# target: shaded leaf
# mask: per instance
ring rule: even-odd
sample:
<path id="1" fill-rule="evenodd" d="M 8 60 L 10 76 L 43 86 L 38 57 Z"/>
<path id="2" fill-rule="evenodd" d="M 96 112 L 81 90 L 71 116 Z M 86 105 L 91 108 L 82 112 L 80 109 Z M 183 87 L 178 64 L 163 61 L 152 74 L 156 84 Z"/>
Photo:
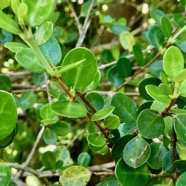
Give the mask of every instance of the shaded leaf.
<path id="1" fill-rule="evenodd" d="M 5 186 L 9 185 L 9 184 L 11 180 L 11 171 L 7 164 L 1 160 L 0 161 L 0 174 L 1 172 L 0 177 L 0 184 L 1 186 Z"/>

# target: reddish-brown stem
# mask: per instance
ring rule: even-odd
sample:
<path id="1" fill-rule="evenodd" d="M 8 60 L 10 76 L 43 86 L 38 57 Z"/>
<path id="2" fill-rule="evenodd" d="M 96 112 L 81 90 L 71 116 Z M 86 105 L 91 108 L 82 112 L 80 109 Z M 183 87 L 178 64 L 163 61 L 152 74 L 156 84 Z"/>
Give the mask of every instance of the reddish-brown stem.
<path id="1" fill-rule="evenodd" d="M 169 111 L 175 103 L 176 101 L 176 99 L 172 99 L 168 107 L 161 113 L 162 117 L 165 117 L 170 115 Z"/>

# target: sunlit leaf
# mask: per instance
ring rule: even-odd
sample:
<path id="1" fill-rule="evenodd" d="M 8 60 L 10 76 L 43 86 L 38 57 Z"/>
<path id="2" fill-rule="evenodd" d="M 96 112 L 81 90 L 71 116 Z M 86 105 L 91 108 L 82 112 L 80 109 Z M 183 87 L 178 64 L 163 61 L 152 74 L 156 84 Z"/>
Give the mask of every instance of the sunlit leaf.
<path id="1" fill-rule="evenodd" d="M 1 172 L 0 177 L 0 185 L 3 186 L 8 186 L 11 180 L 11 171 L 7 164 L 1 160 L 0 161 L 0 174 Z"/>

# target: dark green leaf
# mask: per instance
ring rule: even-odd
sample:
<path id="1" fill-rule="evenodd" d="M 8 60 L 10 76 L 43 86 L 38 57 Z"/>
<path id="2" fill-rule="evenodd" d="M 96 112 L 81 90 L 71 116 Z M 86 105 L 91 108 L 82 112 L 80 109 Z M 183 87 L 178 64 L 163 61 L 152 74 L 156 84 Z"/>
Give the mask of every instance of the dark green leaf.
<path id="1" fill-rule="evenodd" d="M 147 161 L 150 155 L 151 151 L 149 144 L 143 139 L 140 137 L 136 136 L 136 137 L 130 140 L 125 146 L 123 152 L 123 158 L 126 164 L 131 167 L 134 168 L 140 167 L 142 165 Z"/>
<path id="2" fill-rule="evenodd" d="M 160 25 L 161 23 L 161 19 L 162 17 L 166 17 L 166 15 L 162 10 L 158 9 L 152 9 L 150 13 L 151 17 Z"/>
<path id="3" fill-rule="evenodd" d="M 59 136 L 63 136 L 67 135 L 70 131 L 71 128 L 69 124 L 68 123 L 63 121 L 64 122 L 58 122 L 55 124 L 50 125 L 50 127 L 54 132 L 55 130 L 55 133 Z"/>
<path id="4" fill-rule="evenodd" d="M 99 147 L 103 147 L 106 143 L 106 139 L 101 135 L 94 133 L 92 133 L 88 135 L 87 138 L 88 143 L 92 145 L 92 146 Z"/>
<path id="5" fill-rule="evenodd" d="M 48 152 L 45 152 L 42 156 L 41 160 L 43 164 L 47 169 L 51 169 L 55 168 L 56 161 L 56 157 L 54 153 L 55 152 L 50 151 L 46 151 Z"/>
<path id="6" fill-rule="evenodd" d="M 175 23 L 179 26 L 181 27 L 185 26 L 186 22 L 186 20 L 185 16 L 180 13 L 176 13 L 173 15 Z"/>
<path id="7" fill-rule="evenodd" d="M 47 145 L 48 143 L 48 145 L 55 144 L 57 141 L 57 136 L 56 132 L 49 128 L 47 128 L 44 133 L 43 136 L 43 138 Z"/>
<path id="8" fill-rule="evenodd" d="M 137 112 L 136 107 L 134 103 L 130 98 L 125 95 L 121 93 L 118 93 L 113 96 L 111 101 L 111 105 L 115 107 L 114 112 L 113 110 L 113 114 L 117 115 L 120 118 L 121 122 L 132 123 L 136 122 L 137 114 Z"/>
<path id="9" fill-rule="evenodd" d="M 148 69 L 151 73 L 152 75 L 157 76 L 162 72 L 163 72 L 163 67 L 162 60 L 158 60 L 154 62 L 148 67 Z"/>
<path id="10" fill-rule="evenodd" d="M 173 164 L 172 166 L 172 151 L 171 150 L 167 152 L 163 159 L 162 170 L 165 171 L 165 172 L 170 174 L 171 172 L 172 174 L 173 169 L 172 168 Z"/>
<path id="11" fill-rule="evenodd" d="M 160 116 L 158 112 L 148 109 L 144 110 L 143 110 L 139 115 L 137 119 L 137 125 L 139 132 L 142 136 L 146 138 L 151 139 L 158 137 L 163 134 L 165 128 L 165 124 L 162 116 Z"/>
<path id="12" fill-rule="evenodd" d="M 133 51 L 135 59 L 140 66 L 143 66 L 145 62 L 144 59 L 143 54 L 139 46 L 138 45 L 134 45 L 133 47 Z"/>
<path id="13" fill-rule="evenodd" d="M 146 186 L 150 180 L 151 178 L 150 173 L 147 166 L 145 165 L 142 166 L 138 168 L 134 169 L 128 166 L 124 163 L 122 159 L 120 159 L 117 164 L 116 166 L 116 170 L 115 171 L 117 180 L 122 184 L 120 185 L 127 186 L 137 186 L 140 182 L 140 186 Z"/>
<path id="14" fill-rule="evenodd" d="M 117 129 L 118 128 L 120 124 L 120 120 L 118 116 L 114 115 L 109 115 L 111 116 L 106 117 L 104 121 L 105 126 L 109 129 L 112 130 Z"/>
<path id="15" fill-rule="evenodd" d="M 120 186 L 120 185 L 116 178 L 114 177 L 101 177 L 101 182 L 96 186 Z"/>
<path id="16" fill-rule="evenodd" d="M 161 30 L 164 35 L 164 36 L 169 38 L 171 36 L 172 30 L 173 30 L 170 22 L 168 18 L 163 16 L 161 19 Z"/>
<path id="17" fill-rule="evenodd" d="M 60 46 L 58 42 L 54 37 L 53 35 L 47 42 L 39 46 L 39 48 L 47 60 L 51 65 L 57 66 L 61 60 L 62 56 L 62 54 Z"/>
<path id="18" fill-rule="evenodd" d="M 123 78 L 124 79 L 129 76 L 130 76 L 130 75 L 132 71 L 132 65 L 130 61 L 128 59 L 124 58 L 120 58 L 117 62 L 117 69 L 119 76 Z"/>
<path id="19" fill-rule="evenodd" d="M 173 162 L 175 163 L 174 164 L 179 171 L 184 172 L 186 171 L 186 160 L 177 160 Z"/>
<path id="20" fill-rule="evenodd" d="M 11 81 L 9 77 L 8 76 L 0 75 L 0 90 L 9 91 L 10 91 L 11 87 Z"/>

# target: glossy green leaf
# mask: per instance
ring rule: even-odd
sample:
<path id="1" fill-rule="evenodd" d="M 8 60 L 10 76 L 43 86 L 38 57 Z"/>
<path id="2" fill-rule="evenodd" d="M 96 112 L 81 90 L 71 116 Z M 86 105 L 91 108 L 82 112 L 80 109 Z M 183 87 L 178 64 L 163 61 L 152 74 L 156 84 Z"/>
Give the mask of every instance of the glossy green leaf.
<path id="1" fill-rule="evenodd" d="M 56 132 L 49 128 L 47 128 L 44 132 L 43 136 L 44 142 L 45 140 L 45 143 L 49 145 L 54 144 L 57 142 L 57 136 Z"/>
<path id="2" fill-rule="evenodd" d="M 37 99 L 37 95 L 35 93 L 31 92 L 26 92 L 22 94 L 20 98 L 19 97 L 15 97 L 16 102 L 18 107 L 19 107 L 24 110 L 26 110 L 33 107 L 34 103 L 36 103 Z"/>
<path id="3" fill-rule="evenodd" d="M 11 33 L 16 34 L 21 34 L 21 32 L 20 28 L 19 28 L 17 23 L 12 19 L 10 15 L 5 14 L 4 12 L 0 11 L 0 28 L 1 28 Z"/>
<path id="4" fill-rule="evenodd" d="M 15 57 L 18 63 L 27 70 L 32 71 L 30 72 L 40 73 L 44 71 L 45 69 L 42 63 L 38 57 L 35 53 L 33 49 L 29 48 L 24 48 L 20 50 L 16 53 Z"/>
<path id="5" fill-rule="evenodd" d="M 0 136 L 0 140 L 5 138 L 11 134 L 15 128 L 16 127 L 17 117 L 17 107 L 13 97 L 12 94 L 9 93 L 2 90 L 0 90 L 0 122 L 1 120 L 0 131 L 1 135 Z"/>
<path id="6" fill-rule="evenodd" d="M 131 167 L 134 168 L 140 167 L 142 165 L 147 161 L 150 155 L 151 151 L 149 144 L 143 139 L 141 137 L 137 136 L 136 137 L 129 141 L 125 146 L 123 152 L 123 158 L 126 164 Z"/>
<path id="7" fill-rule="evenodd" d="M 90 133 L 92 134 L 88 134 L 87 139 L 88 143 L 92 145 L 92 146 L 99 147 L 103 147 L 106 143 L 106 139 L 101 135 L 94 133 Z"/>
<path id="8" fill-rule="evenodd" d="M 139 92 L 142 97 L 147 100 L 152 100 L 152 98 L 147 92 L 145 87 L 148 85 L 153 85 L 158 86 L 161 82 L 162 81 L 158 78 L 154 77 L 148 77 L 150 78 L 146 78 L 141 81 L 138 86 Z"/>
<path id="9" fill-rule="evenodd" d="M 146 34 L 147 34 L 148 41 L 153 45 L 158 48 L 162 47 L 164 43 L 164 36 L 161 30 L 158 26 L 152 25 L 154 26 L 151 26 L 148 30 Z"/>
<path id="10" fill-rule="evenodd" d="M 38 26 L 42 24 L 48 20 L 52 16 L 56 3 L 56 1 L 54 0 L 47 0 L 49 1 L 41 0 L 31 0 L 33 1 L 27 0 L 22 0 L 22 2 L 26 4 L 28 7 L 28 12 L 26 16 L 24 18 L 25 22 L 30 26 L 34 26 L 32 27 Z"/>
<path id="11" fill-rule="evenodd" d="M 186 69 L 185 69 L 181 71 L 175 76 L 174 75 L 173 81 L 177 82 L 181 82 L 185 80 L 186 78 Z"/>
<path id="12" fill-rule="evenodd" d="M 0 185 L 3 186 L 8 186 L 11 180 L 11 171 L 7 164 L 1 160 L 0 161 Z"/>
<path id="13" fill-rule="evenodd" d="M 164 103 L 168 106 L 170 104 L 171 100 L 168 94 L 167 93 L 166 89 L 166 85 L 162 86 L 161 85 L 158 87 L 154 85 L 147 85 L 145 88 L 148 94 L 154 99 L 160 102 Z"/>
<path id="14" fill-rule="evenodd" d="M 86 152 L 81 152 L 83 153 L 79 154 L 77 161 L 79 165 L 84 166 L 82 167 L 87 167 L 89 164 L 91 159 L 89 154 Z"/>
<path id="15" fill-rule="evenodd" d="M 13 142 L 14 138 L 17 133 L 17 124 L 15 128 L 13 131 L 13 132 L 3 139 L 0 140 L 0 148 L 4 148 L 8 146 Z"/>
<path id="16" fill-rule="evenodd" d="M 134 45 L 133 47 L 133 51 L 136 62 L 141 66 L 143 66 L 145 62 L 144 59 L 143 54 L 139 46 L 138 45 Z"/>
<path id="17" fill-rule="evenodd" d="M 20 50 L 25 48 L 29 48 L 24 44 L 16 42 L 8 42 L 3 45 L 11 51 L 15 53 L 16 53 Z"/>
<path id="18" fill-rule="evenodd" d="M 127 186 L 137 186 L 140 182 L 140 186 L 146 186 L 150 180 L 151 178 L 150 173 L 147 166 L 145 165 L 142 166 L 138 168 L 134 169 L 125 164 L 121 158 L 117 163 L 115 171 L 117 180 L 122 184 L 120 185 Z"/>
<path id="19" fill-rule="evenodd" d="M 162 170 L 165 171 L 165 172 L 170 174 L 171 172 L 172 174 L 173 169 L 172 168 L 173 164 L 172 166 L 172 151 L 171 150 L 167 152 L 163 159 Z"/>
<path id="20" fill-rule="evenodd" d="M 121 85 L 124 80 L 124 78 L 120 75 L 118 71 L 118 67 L 116 66 L 114 66 L 110 68 L 107 73 L 107 78 L 109 82 L 111 82 L 112 85 L 116 87 L 120 85 Z"/>
<path id="21" fill-rule="evenodd" d="M 166 17 L 166 15 L 162 10 L 154 8 L 154 9 L 151 10 L 150 14 L 153 19 L 160 25 L 161 23 L 161 19 L 162 17 Z"/>
<path id="22" fill-rule="evenodd" d="M 87 94 L 86 94 L 85 98 L 86 96 L 86 98 L 96 110 L 101 110 L 102 109 L 104 105 L 104 101 L 103 97 L 99 94 L 95 92 L 91 92 Z"/>
<path id="23" fill-rule="evenodd" d="M 158 143 L 152 143 L 150 144 L 151 152 L 149 159 L 148 158 L 147 163 L 152 169 L 159 170 L 163 167 L 162 166 L 163 159 L 167 151 L 165 147 L 162 144 Z"/>
<path id="24" fill-rule="evenodd" d="M 176 182 L 176 185 L 174 186 L 181 186 L 186 185 L 186 172 L 185 172 L 181 174 L 178 178 Z"/>
<path id="25" fill-rule="evenodd" d="M 71 130 L 71 129 L 70 125 L 66 122 L 62 121 L 64 122 L 58 122 L 55 124 L 50 125 L 50 127 L 54 132 L 55 130 L 55 133 L 59 136 L 64 136 L 68 134 Z"/>
<path id="26" fill-rule="evenodd" d="M 131 139 L 135 137 L 133 134 L 127 134 L 129 135 L 125 135 L 117 140 L 116 141 L 113 146 L 112 151 L 112 157 L 116 162 L 121 158 L 123 154 L 123 150 L 125 146 Z"/>
<path id="27" fill-rule="evenodd" d="M 59 180 L 61 184 L 61 186 L 77 186 L 75 185 L 82 186 L 86 186 L 89 181 L 91 176 L 91 172 L 87 169 L 83 167 L 79 166 L 72 166 L 66 169 L 62 172 L 60 177 Z"/>
<path id="28" fill-rule="evenodd" d="M 174 77 L 184 69 L 184 59 L 182 54 L 179 48 L 175 47 L 176 46 L 172 46 L 168 48 L 165 53 L 163 57 L 163 68 L 166 74 L 172 79 Z"/>
<path id="29" fill-rule="evenodd" d="M 37 45 L 41 45 L 45 43 L 47 41 L 48 41 L 52 34 L 53 30 L 53 26 L 52 22 L 48 21 L 38 27 L 36 30 L 34 37 L 35 41 L 36 41 Z"/>
<path id="30" fill-rule="evenodd" d="M 9 91 L 10 91 L 11 87 L 11 81 L 9 77 L 8 76 L 0 75 L 0 90 Z"/>
<path id="31" fill-rule="evenodd" d="M 112 97 L 111 104 L 111 105 L 115 107 L 114 112 L 113 110 L 113 114 L 117 115 L 120 119 L 121 122 L 132 123 L 136 122 L 137 114 L 137 112 L 136 107 L 134 103 L 130 98 L 125 95 L 121 93 L 117 93 Z"/>
<path id="32" fill-rule="evenodd" d="M 48 152 L 45 152 L 42 156 L 41 160 L 43 165 L 48 169 L 52 169 L 55 168 L 56 161 L 56 157 L 54 153 L 55 152 L 50 151 L 46 151 Z"/>
<path id="33" fill-rule="evenodd" d="M 51 109 L 51 103 L 50 105 L 49 103 L 41 107 L 40 112 L 39 112 L 42 119 L 50 119 L 54 117 L 55 116 L 55 112 Z"/>
<path id="34" fill-rule="evenodd" d="M 59 115 L 66 117 L 72 118 L 76 118 L 85 117 L 87 115 L 87 111 L 85 106 L 75 102 L 62 101 L 59 101 L 52 103 L 51 107 L 53 111 Z"/>
<path id="35" fill-rule="evenodd" d="M 8 7 L 10 5 L 10 1 L 8 0 L 1 0 L 0 9 L 0 10 L 4 10 L 3 9 Z"/>
<path id="36" fill-rule="evenodd" d="M 97 186 L 120 186 L 120 184 L 115 177 L 101 177 L 101 181 L 100 182 Z"/>
<path id="37" fill-rule="evenodd" d="M 130 76 L 130 75 L 132 71 L 132 65 L 130 61 L 126 58 L 120 58 L 117 62 L 117 69 L 119 76 L 123 78 L 124 79 L 129 76 Z"/>
<path id="38" fill-rule="evenodd" d="M 158 112 L 154 111 L 155 110 L 145 109 L 147 110 L 143 110 L 139 115 L 137 119 L 137 125 L 139 132 L 142 136 L 146 138 L 151 139 L 158 137 L 163 134 L 165 128 L 165 124 L 162 116 L 160 116 Z"/>
<path id="39" fill-rule="evenodd" d="M 114 115 L 109 115 L 111 116 L 106 117 L 104 121 L 105 126 L 109 129 L 112 130 L 117 129 L 118 128 L 120 124 L 120 120 L 118 116 Z"/>
<path id="40" fill-rule="evenodd" d="M 111 114 L 113 112 L 114 108 L 113 106 L 109 106 L 111 107 L 104 108 L 98 111 L 92 116 L 91 121 L 96 121 L 101 120 L 105 118 Z"/>
<path id="41" fill-rule="evenodd" d="M 57 66 L 59 63 L 62 57 L 62 54 L 60 46 L 57 40 L 52 36 L 47 42 L 39 46 L 40 51 L 41 51 L 47 60 L 51 65 Z"/>
<path id="42" fill-rule="evenodd" d="M 133 35 L 129 32 L 128 31 L 124 31 L 122 32 L 121 32 L 119 36 L 119 40 L 121 44 L 124 49 L 129 50 L 129 52 L 133 50 L 132 49 L 135 43 L 135 39 Z"/>
<path id="43" fill-rule="evenodd" d="M 176 116 L 176 120 L 174 126 L 175 131 L 178 139 L 180 139 L 185 142 L 186 142 L 186 116 L 184 115 L 182 116 Z"/>
<path id="44" fill-rule="evenodd" d="M 72 87 L 76 90 L 82 90 L 85 88 L 93 81 L 97 71 L 97 62 L 95 57 L 93 53 L 89 50 L 85 48 L 75 48 L 68 52 L 64 59 L 62 64 L 62 68 L 70 64 L 71 64 L 75 63 L 79 61 L 83 61 L 79 66 L 72 69 L 67 72 L 64 72 L 61 74 L 63 79 L 64 83 L 70 87 Z"/>
<path id="45" fill-rule="evenodd" d="M 18 8 L 20 4 L 20 0 L 11 0 L 10 3 L 11 1 L 11 6 L 12 10 L 16 16 L 17 14 Z"/>
<path id="46" fill-rule="evenodd" d="M 186 171 L 186 160 L 177 160 L 173 162 L 175 163 L 174 164 L 179 171 L 184 172 Z"/>
<path id="47" fill-rule="evenodd" d="M 173 30 L 170 22 L 168 18 L 164 16 L 161 18 L 161 30 L 164 36 L 169 38 L 171 36 L 172 30 Z"/>

